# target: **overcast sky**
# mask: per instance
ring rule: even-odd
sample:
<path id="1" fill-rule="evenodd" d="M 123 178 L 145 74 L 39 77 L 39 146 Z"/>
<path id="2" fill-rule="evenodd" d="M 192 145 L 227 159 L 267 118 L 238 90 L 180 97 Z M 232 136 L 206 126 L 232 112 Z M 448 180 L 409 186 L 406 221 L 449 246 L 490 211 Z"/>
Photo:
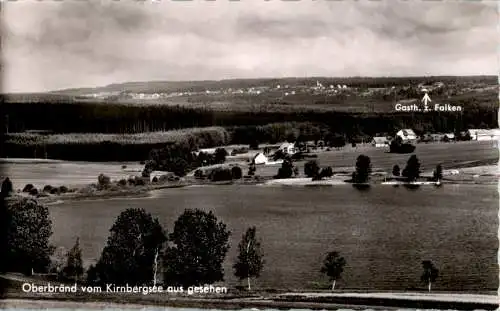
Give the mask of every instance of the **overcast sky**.
<path id="1" fill-rule="evenodd" d="M 498 74 L 497 47 L 499 43 L 497 1 L 444 0 L 440 1 L 412 0 L 359 1 L 305 0 L 298 1 L 262 0 L 246 0 L 186 1 L 164 0 L 159 2 L 126 0 L 116 1 L 81 0 L 49 1 L 23 0 L 15 2 L 8 2 L 2 7 L 3 21 L 2 38 L 3 92 L 34 92 L 76 87 L 101 86 L 112 83 L 155 80 L 183 80 L 307 76 L 373 76 Z"/>

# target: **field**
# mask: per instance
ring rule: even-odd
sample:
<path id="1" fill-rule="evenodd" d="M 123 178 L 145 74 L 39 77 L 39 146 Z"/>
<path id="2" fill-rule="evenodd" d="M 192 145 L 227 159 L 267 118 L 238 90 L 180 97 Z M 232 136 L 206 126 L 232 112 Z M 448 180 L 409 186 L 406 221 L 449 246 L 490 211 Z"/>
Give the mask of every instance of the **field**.
<path id="1" fill-rule="evenodd" d="M 28 182 L 42 187 L 47 184 L 55 186 L 65 185 L 80 186 L 96 182 L 97 176 L 102 173 L 108 175 L 113 179 L 120 179 L 139 174 L 143 167 L 137 162 L 114 162 L 104 163 L 39 160 L 27 159 L 23 161 L 4 159 L 3 163 L 4 175 L 9 176 L 14 183 L 15 188 L 22 188 Z M 424 172 L 431 172 L 437 164 L 442 164 L 444 169 L 466 166 L 471 163 L 477 165 L 498 163 L 499 154 L 496 142 L 484 141 L 486 142 L 466 142 L 418 144 L 415 153 L 418 157 Z M 370 146 L 353 148 L 349 146 L 341 150 L 319 152 L 317 160 L 321 167 L 332 166 L 335 171 L 352 171 L 357 157 L 362 153 L 370 157 L 374 170 L 381 170 L 390 173 L 393 165 L 397 164 L 403 168 L 411 154 L 399 154 L 387 153 L 386 148 L 375 148 Z M 255 174 L 263 176 L 275 176 L 280 165 L 259 165 Z M 228 157 L 228 162 L 236 162 L 243 166 L 245 171 L 247 157 L 240 156 L 234 159 Z M 305 161 L 296 162 L 302 175 Z M 125 170 L 121 168 L 122 164 L 128 166 Z"/>
<path id="2" fill-rule="evenodd" d="M 145 144 L 164 144 L 183 141 L 192 137 L 194 140 L 197 136 L 206 135 L 221 135 L 220 142 L 224 142 L 224 134 L 228 135 L 223 128 L 217 127 L 207 127 L 205 128 L 194 128 L 177 130 L 149 132 L 130 134 L 115 134 L 93 133 L 69 133 L 63 134 L 43 135 L 32 133 L 14 133 L 6 135 L 6 143 L 22 145 L 32 145 L 39 146 L 57 144 L 91 144 L 112 143 L 124 145 Z"/>
<path id="3" fill-rule="evenodd" d="M 417 144 L 414 154 L 418 157 L 423 171 L 428 173 L 435 169 L 436 165 L 441 164 L 444 169 L 450 169 L 465 166 L 472 164 L 478 165 L 498 163 L 499 155 L 498 147 L 496 141 L 486 141 L 482 142 L 433 143 L 425 144 Z M 319 153 L 317 160 L 321 167 L 330 166 L 336 171 L 353 171 L 357 156 L 361 154 L 369 156 L 374 170 L 381 170 L 390 173 L 394 165 L 399 165 L 401 169 L 405 166 L 407 161 L 411 154 L 404 154 L 388 153 L 386 148 L 376 148 L 371 146 L 352 148 L 350 146 L 340 150 Z M 257 174 L 265 176 L 270 176 L 275 175 L 279 166 L 257 166 Z M 302 161 L 297 163 L 302 173 L 305 161 Z"/>
<path id="4" fill-rule="evenodd" d="M 25 161 L 11 160 L 3 161 L 2 166 L 3 170 L 2 175 L 8 176 L 12 181 L 15 189 L 22 189 L 26 184 L 30 183 L 38 188 L 42 188 L 46 185 L 56 186 L 81 187 L 93 183 L 97 183 L 97 176 L 102 173 L 108 175 L 111 179 L 116 180 L 129 177 L 131 175 L 139 175 L 143 168 L 138 162 L 106 163 L 75 162 L 59 161 L 35 161 L 28 159 Z M 127 165 L 126 169 L 122 169 L 122 165 Z"/>

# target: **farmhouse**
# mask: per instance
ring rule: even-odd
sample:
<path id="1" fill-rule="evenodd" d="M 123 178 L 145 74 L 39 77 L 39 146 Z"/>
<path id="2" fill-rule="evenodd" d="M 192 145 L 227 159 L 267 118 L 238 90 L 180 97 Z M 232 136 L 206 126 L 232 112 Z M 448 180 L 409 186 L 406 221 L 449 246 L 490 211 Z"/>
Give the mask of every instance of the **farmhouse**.
<path id="1" fill-rule="evenodd" d="M 294 143 L 290 143 L 286 142 L 281 145 L 278 150 L 279 150 L 286 154 L 291 155 L 295 153 L 296 151 L 295 145 Z"/>
<path id="2" fill-rule="evenodd" d="M 387 138 L 385 137 L 373 137 L 371 144 L 375 147 L 385 147 L 389 145 L 389 142 Z"/>
<path id="3" fill-rule="evenodd" d="M 484 141 L 489 140 L 499 140 L 500 138 L 500 129 L 469 129 L 467 132 L 471 139 L 472 140 Z"/>
<path id="4" fill-rule="evenodd" d="M 455 136 L 454 133 L 448 133 L 444 134 L 444 135 L 442 139 L 444 141 L 453 141 L 455 140 Z"/>
<path id="5" fill-rule="evenodd" d="M 432 134 L 431 135 L 432 141 L 439 142 L 439 141 L 443 141 L 445 138 L 445 134 L 439 133 L 434 133 Z"/>
<path id="6" fill-rule="evenodd" d="M 412 129 L 401 129 L 396 133 L 396 137 L 400 137 L 403 143 L 411 143 L 416 141 L 417 140 L 417 136 L 416 135 Z"/>
<path id="7" fill-rule="evenodd" d="M 268 162 L 268 158 L 262 153 L 257 153 L 253 158 L 251 162 L 252 162 L 256 165 L 265 164 Z"/>

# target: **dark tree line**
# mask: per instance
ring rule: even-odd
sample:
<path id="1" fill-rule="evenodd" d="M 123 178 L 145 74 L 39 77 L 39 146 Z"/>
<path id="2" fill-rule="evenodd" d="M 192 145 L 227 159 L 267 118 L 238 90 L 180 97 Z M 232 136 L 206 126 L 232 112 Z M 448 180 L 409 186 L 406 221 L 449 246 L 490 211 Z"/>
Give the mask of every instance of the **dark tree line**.
<path id="1" fill-rule="evenodd" d="M 484 127 L 496 127 L 498 118 L 495 105 L 488 106 L 476 103 L 473 97 L 450 102 L 464 107 L 464 113 L 439 113 L 435 112 L 423 114 L 392 113 L 356 113 L 316 110 L 312 107 L 299 111 L 219 111 L 202 108 L 191 108 L 183 106 L 159 105 L 128 105 L 116 103 L 45 103 L 41 102 L 31 103 L 10 103 L 2 105 L 1 116 L 5 123 L 4 127 L 10 132 L 20 132 L 31 129 L 50 130 L 56 133 L 136 133 L 208 126 L 239 127 L 251 133 L 249 138 L 244 132 L 235 131 L 235 140 L 250 143 L 250 137 L 257 136 L 260 141 L 272 141 L 273 137 L 264 133 L 256 134 L 256 127 L 279 122 L 302 122 L 306 120 L 313 123 L 326 125 L 330 132 L 346 134 L 347 136 L 366 135 L 373 135 L 379 132 L 390 132 L 397 129 L 411 127 L 417 130 L 428 131 L 451 132 L 456 128 L 462 129 Z"/>
<path id="2" fill-rule="evenodd" d="M 151 172 L 155 170 L 166 171 L 172 172 L 178 176 L 184 176 L 188 171 L 199 167 L 224 163 L 228 152 L 223 148 L 217 148 L 214 154 L 211 154 L 204 152 L 195 153 L 191 146 L 187 143 L 179 143 L 175 144 L 172 144 L 160 149 L 154 149 L 150 152 L 143 172 L 143 176 L 148 177 Z"/>

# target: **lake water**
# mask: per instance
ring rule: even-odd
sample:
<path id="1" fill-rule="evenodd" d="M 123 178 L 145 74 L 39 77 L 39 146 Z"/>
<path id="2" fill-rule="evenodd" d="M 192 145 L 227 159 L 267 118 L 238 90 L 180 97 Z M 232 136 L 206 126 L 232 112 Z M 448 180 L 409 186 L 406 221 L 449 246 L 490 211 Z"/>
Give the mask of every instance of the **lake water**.
<path id="1" fill-rule="evenodd" d="M 170 233 L 173 228 L 173 223 L 186 208 L 197 208 L 211 211 L 232 230 L 231 245 L 225 264 L 226 285 L 238 285 L 238 281 L 232 274 L 232 264 L 236 255 L 237 245 L 247 227 L 256 226 L 264 248 L 266 263 L 261 277 L 256 284 L 261 287 L 298 288 L 312 288 L 315 282 L 327 281 L 319 271 L 326 252 L 335 250 L 345 257 L 347 264 L 342 279 L 337 283 L 339 288 L 393 290 L 420 288 L 421 260 L 432 260 L 440 271 L 440 277 L 433 287 L 437 290 L 498 290 L 497 252 L 498 248 L 498 191 L 496 185 L 447 185 L 441 188 L 425 187 L 415 190 L 378 185 L 367 191 L 359 191 L 347 185 L 330 187 L 236 186 L 232 185 L 167 189 L 155 192 L 153 198 L 120 199 L 68 202 L 50 206 L 54 233 L 52 240 L 55 245 L 70 248 L 76 237 L 80 237 L 85 263 L 89 264 L 98 258 L 106 242 L 111 227 L 119 213 L 127 208 L 144 208 L 160 221 Z"/>

